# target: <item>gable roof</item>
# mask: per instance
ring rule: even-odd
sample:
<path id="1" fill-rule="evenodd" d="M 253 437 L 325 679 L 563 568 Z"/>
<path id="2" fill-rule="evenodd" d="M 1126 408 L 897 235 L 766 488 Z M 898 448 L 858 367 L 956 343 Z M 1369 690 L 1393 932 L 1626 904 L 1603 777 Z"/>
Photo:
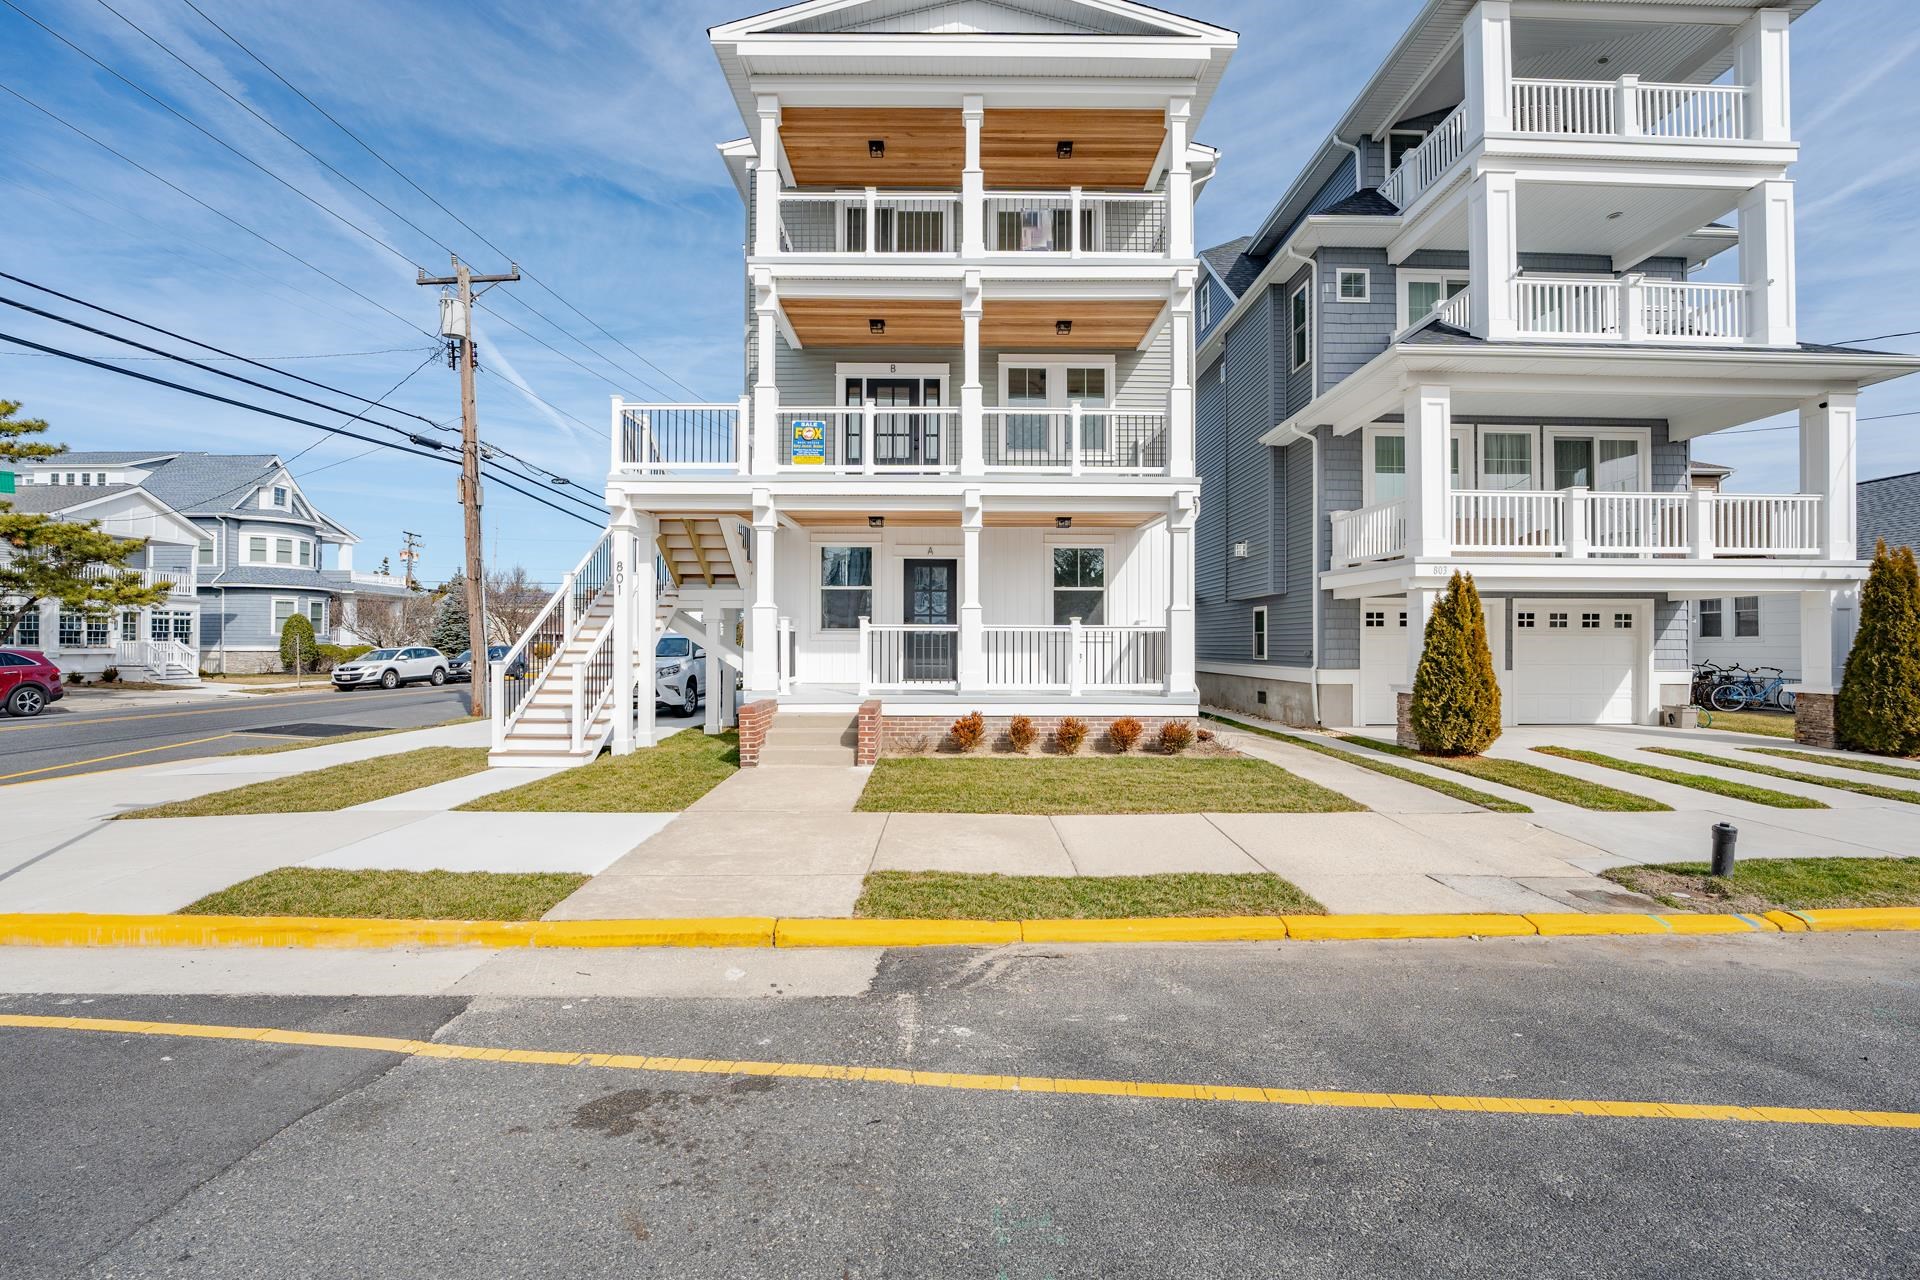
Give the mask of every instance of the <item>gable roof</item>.
<path id="1" fill-rule="evenodd" d="M 1067 35 L 1137 36 L 1153 38 L 1218 33 L 1224 29 L 1128 0 L 806 0 L 709 29 L 715 39 L 752 35 Z"/>
<path id="2" fill-rule="evenodd" d="M 1243 236 L 1208 249 L 1201 250 L 1199 255 L 1207 264 L 1219 280 L 1235 298 L 1239 297 L 1259 273 L 1265 260 L 1249 257 L 1246 252 L 1252 241 L 1251 237 Z"/>
<path id="3" fill-rule="evenodd" d="M 62 466 L 68 464 L 92 466 L 99 465 L 125 465 L 165 461 L 180 455 L 174 452 L 132 451 L 70 451 L 42 459 L 22 459 L 18 466 Z"/>
<path id="4" fill-rule="evenodd" d="M 1920 471 L 1859 481 L 1856 487 L 1857 515 L 1857 554 L 1864 559 L 1870 559 L 1874 553 L 1876 540 L 1883 539 L 1891 546 L 1920 546 Z"/>
<path id="5" fill-rule="evenodd" d="M 259 486 L 285 467 L 277 455 L 220 455 L 204 453 L 183 453 L 175 456 L 146 479 L 145 487 L 170 505 L 186 514 L 226 514 L 240 507 Z"/>
<path id="6" fill-rule="evenodd" d="M 103 486 L 89 486 L 54 484 L 22 484 L 15 493 L 0 495 L 0 501 L 9 504 L 15 512 L 23 514 L 55 514 L 133 489 L 133 485 L 115 484 Z"/>

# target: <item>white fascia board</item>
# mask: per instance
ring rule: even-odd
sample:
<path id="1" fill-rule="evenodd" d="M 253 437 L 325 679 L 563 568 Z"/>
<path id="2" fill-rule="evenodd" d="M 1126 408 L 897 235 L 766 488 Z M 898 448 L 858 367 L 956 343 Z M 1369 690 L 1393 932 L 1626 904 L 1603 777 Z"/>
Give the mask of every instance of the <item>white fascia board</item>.
<path id="1" fill-rule="evenodd" d="M 907 77 L 883 72 L 820 76 L 757 75 L 751 81 L 753 94 L 777 96 L 783 106 L 868 107 L 960 107 L 963 96 L 984 95 L 991 109 L 1070 107 L 1160 109 L 1173 97 L 1200 98 L 1202 79 L 1192 74 L 1061 79 L 980 77 L 976 75 Z M 1069 61 L 1058 75 L 1071 75 Z"/>
<path id="2" fill-rule="evenodd" d="M 748 260 L 751 267 L 771 270 L 781 297 L 824 297 L 959 298 L 966 274 L 978 271 L 989 298 L 1015 296 L 1073 299 L 1164 297 L 1180 269 L 1192 269 L 1192 263 L 1166 259 L 1075 259 L 1043 264 L 1012 262 L 1001 256 L 970 260 L 951 258 L 900 262 L 860 257 L 838 260 L 819 258 L 801 260 L 765 257 Z"/>
<path id="3" fill-rule="evenodd" d="M 751 138 L 742 138 L 716 144 L 716 148 L 743 202 L 750 199 L 749 165 L 757 159 L 755 144 Z"/>
<path id="4" fill-rule="evenodd" d="M 1238 35 L 1233 31 L 1165 10 L 1124 0 L 1078 0 L 1088 10 L 1161 27 L 1171 36 L 1191 37 L 1235 43 Z M 709 28 L 709 38 L 715 41 L 734 40 L 753 35 L 777 33 L 779 29 L 801 20 L 844 9 L 856 8 L 863 0 L 804 0 L 798 3 L 763 12 Z"/>
<path id="5" fill-rule="evenodd" d="M 1180 492 L 1194 490 L 1199 483 L 1195 478 L 1153 477 L 1107 480 L 1073 479 L 1058 473 L 1025 478 L 1005 475 L 913 477 L 835 473 L 815 477 L 786 471 L 774 475 L 674 476 L 628 476 L 615 472 L 608 478 L 605 495 L 609 508 L 687 514 L 739 513 L 750 509 L 754 490 L 766 491 L 777 506 L 792 511 L 857 509 L 874 513 L 960 510 L 968 493 L 977 493 L 997 510 L 1061 514 L 1123 513 L 1141 516 L 1143 523 L 1166 514 L 1169 502 Z"/>
<path id="6" fill-rule="evenodd" d="M 1412 561 L 1391 561 L 1323 572 L 1320 584 L 1339 599 L 1362 599 L 1377 595 L 1392 595 L 1418 588 L 1444 588 L 1456 570 L 1470 572 L 1482 592 L 1624 594 L 1657 593 L 1689 598 L 1849 587 L 1863 580 L 1869 566 L 1859 561 L 1611 559 L 1548 559 L 1475 555 Z"/>

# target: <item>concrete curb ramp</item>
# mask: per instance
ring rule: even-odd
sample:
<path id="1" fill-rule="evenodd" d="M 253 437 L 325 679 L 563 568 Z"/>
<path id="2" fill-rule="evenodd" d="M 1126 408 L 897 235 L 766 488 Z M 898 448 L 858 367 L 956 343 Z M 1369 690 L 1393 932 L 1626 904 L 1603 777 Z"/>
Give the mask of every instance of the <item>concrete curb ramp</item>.
<path id="1" fill-rule="evenodd" d="M 1612 914 L 1306 915 L 1241 917 L 1008 920 L 805 919 L 761 917 L 518 922 L 158 915 L 0 914 L 0 946 L 73 947 L 242 947 L 364 949 L 471 947 L 500 948 L 817 948 L 852 948 L 1045 943 L 1125 943 L 1306 941 L 1520 937 L 1654 936 L 1849 931 L 1920 931 L 1920 907 L 1767 912 L 1763 915 L 1705 914 Z"/>

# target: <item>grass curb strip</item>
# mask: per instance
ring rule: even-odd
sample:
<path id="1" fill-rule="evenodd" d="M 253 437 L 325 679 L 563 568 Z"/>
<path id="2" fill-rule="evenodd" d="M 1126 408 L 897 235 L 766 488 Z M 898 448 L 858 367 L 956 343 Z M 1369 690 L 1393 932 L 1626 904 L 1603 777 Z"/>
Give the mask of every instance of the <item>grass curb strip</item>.
<path id="1" fill-rule="evenodd" d="M 1457 799 L 1494 812 L 1529 813 L 1534 811 L 1524 804 L 1351 751 L 1343 750 L 1327 743 L 1252 724 L 1240 719 L 1211 712 L 1202 712 L 1202 718 L 1301 748 Z"/>
<path id="2" fill-rule="evenodd" d="M 1493 756 L 1449 757 L 1427 755 L 1391 742 L 1357 734 L 1340 734 L 1338 739 L 1391 756 L 1417 760 L 1428 765 L 1537 794 L 1588 810 L 1626 812 L 1671 812 L 1668 805 L 1632 793 L 1519 760 Z"/>
<path id="3" fill-rule="evenodd" d="M 1878 798 L 1920 804 L 1920 791 L 1887 786 L 1850 778 L 1836 778 L 1785 769 L 1747 760 L 1723 758 L 1682 749 L 1649 747 L 1641 749 L 1657 754 L 1689 760 L 1698 763 L 1728 768 L 1806 784 L 1823 786 Z"/>
<path id="4" fill-rule="evenodd" d="M 1553 757 L 1575 761 L 1770 807 L 1797 809 L 1828 809 L 1827 805 L 1819 800 L 1741 782 L 1665 768 L 1640 762 L 1626 760 L 1596 752 L 1553 746 L 1536 746 L 1532 750 Z"/>
<path id="5" fill-rule="evenodd" d="M 1554 913 L 1430 915 L 1352 915 L 1048 920 L 1044 921 L 727 918 L 501 922 L 148 915 L 0 914 L 0 946 L 71 947 L 243 947 L 361 949 L 397 948 L 888 947 L 1006 944 L 1020 942 L 1215 942 L 1662 935 L 1757 932 L 1920 931 L 1920 906 L 1767 912 L 1763 915 Z"/>

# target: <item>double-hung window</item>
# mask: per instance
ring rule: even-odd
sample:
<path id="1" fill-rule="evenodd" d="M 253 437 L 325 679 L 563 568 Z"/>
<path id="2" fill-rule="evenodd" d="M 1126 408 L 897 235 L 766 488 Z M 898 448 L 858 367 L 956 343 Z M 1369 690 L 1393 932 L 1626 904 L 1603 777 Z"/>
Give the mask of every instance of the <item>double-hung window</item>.
<path id="1" fill-rule="evenodd" d="M 312 567 L 313 561 L 313 545 L 310 541 L 302 540 L 298 542 L 298 564 L 302 567 Z"/>
<path id="2" fill-rule="evenodd" d="M 286 598 L 277 598 L 272 601 L 271 610 L 271 622 L 272 632 L 275 637 L 281 636 L 287 622 L 297 610 L 297 600 Z"/>
<path id="3" fill-rule="evenodd" d="M 1299 370 L 1309 363 L 1311 356 L 1311 299 L 1308 285 L 1303 284 L 1290 295 L 1288 318 L 1290 370 Z"/>
<path id="4" fill-rule="evenodd" d="M 1758 638 L 1760 634 L 1760 600 L 1758 596 L 1733 597 L 1734 633 L 1735 638 Z"/>
<path id="5" fill-rule="evenodd" d="M 820 629 L 824 631 L 837 630 L 858 630 L 860 617 L 872 617 L 873 583 L 873 548 L 869 546 L 828 546 L 820 548 Z"/>
<path id="6" fill-rule="evenodd" d="M 215 546 L 214 540 L 210 537 L 199 538 L 196 554 L 196 562 L 199 567 L 210 567 L 214 566 Z"/>
<path id="7" fill-rule="evenodd" d="M 1484 429 L 1481 435 L 1481 487 L 1490 490 L 1509 490 L 1530 489 L 1534 487 L 1534 434 L 1530 431 L 1508 431 Z"/>
<path id="8" fill-rule="evenodd" d="M 61 611 L 58 618 L 58 642 L 63 649 L 82 646 L 85 633 L 85 617 L 81 613 L 70 611 Z"/>
<path id="9" fill-rule="evenodd" d="M 108 646 L 111 642 L 111 619 L 107 616 L 95 616 L 89 615 L 86 619 L 85 629 L 86 633 L 86 643 L 88 647 L 101 648 Z"/>
<path id="10" fill-rule="evenodd" d="M 318 598 L 307 601 L 306 612 L 309 620 L 317 635 L 325 632 L 325 600 Z"/>
<path id="11" fill-rule="evenodd" d="M 275 538 L 275 564 L 291 565 L 293 561 L 293 538 Z"/>
<path id="12" fill-rule="evenodd" d="M 1698 601 L 1698 635 L 1702 638 L 1720 638 L 1723 634 L 1723 601 L 1718 598 L 1706 598 Z"/>
<path id="13" fill-rule="evenodd" d="M 19 647 L 38 648 L 41 642 L 41 628 L 40 613 L 37 607 L 26 612 L 17 619 L 8 637 L 8 642 Z"/>
<path id="14" fill-rule="evenodd" d="M 128 610 L 120 615 L 120 637 L 122 641 L 135 642 L 139 637 L 139 615 L 137 611 Z"/>
<path id="15" fill-rule="evenodd" d="M 264 536 L 253 535 L 248 537 L 248 562 L 253 563 L 259 563 L 263 564 L 268 562 L 268 539 Z"/>
<path id="16" fill-rule="evenodd" d="M 1085 624 L 1104 625 L 1105 572 L 1105 552 L 1103 548 L 1073 547 L 1055 547 L 1052 552 L 1053 570 L 1053 625 L 1065 625 L 1075 619 Z"/>
<path id="17" fill-rule="evenodd" d="M 1268 657 L 1268 608 L 1264 606 L 1255 606 L 1252 611 L 1251 621 L 1252 627 L 1252 658 L 1263 661 Z"/>
<path id="18" fill-rule="evenodd" d="M 1400 500 L 1406 496 L 1406 440 L 1404 435 L 1380 433 L 1372 437 L 1372 503 L 1384 503 Z"/>
<path id="19" fill-rule="evenodd" d="M 275 486 L 272 491 L 272 505 L 277 508 L 284 509 L 289 506 L 289 492 L 287 488 Z"/>

